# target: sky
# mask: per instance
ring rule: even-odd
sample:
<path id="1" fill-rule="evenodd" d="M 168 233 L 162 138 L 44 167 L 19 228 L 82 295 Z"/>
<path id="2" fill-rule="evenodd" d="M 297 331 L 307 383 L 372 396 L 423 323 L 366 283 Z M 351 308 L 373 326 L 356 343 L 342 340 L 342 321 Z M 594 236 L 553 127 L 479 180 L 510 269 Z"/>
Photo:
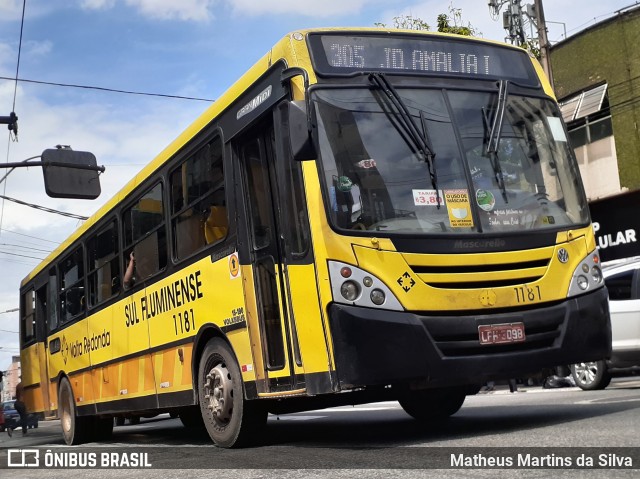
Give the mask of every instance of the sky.
<path id="1" fill-rule="evenodd" d="M 0 185 L 1 195 L 84 216 L 92 214 L 186 127 L 285 34 L 300 28 L 335 26 L 373 26 L 377 21 L 392 26 L 394 16 L 411 15 L 435 26 L 438 13 L 448 13 L 451 6 L 462 10 L 463 24 L 471 23 L 487 39 L 504 40 L 501 18 L 493 21 L 486 0 L 222 0 L 26 0 L 18 74 L 20 79 L 205 99 L 207 101 L 136 95 L 14 81 L 17 72 L 23 0 L 0 0 L 0 78 L 0 98 L 0 117 L 15 111 L 18 116 L 19 134 L 16 142 L 4 125 L 0 125 L 0 162 L 21 162 L 59 144 L 94 153 L 106 170 L 101 176 L 102 194 L 97 200 L 65 200 L 46 197 L 40 167 L 23 168 L 12 172 Z M 20 280 L 77 227 L 81 222 L 0 199 L 0 369 L 7 370 L 13 355 L 18 355 L 18 313 Z M 637 0 L 547 0 L 544 6 L 550 41 L 556 42 L 614 14 Z M 9 170 L 0 170 L 1 177 Z"/>

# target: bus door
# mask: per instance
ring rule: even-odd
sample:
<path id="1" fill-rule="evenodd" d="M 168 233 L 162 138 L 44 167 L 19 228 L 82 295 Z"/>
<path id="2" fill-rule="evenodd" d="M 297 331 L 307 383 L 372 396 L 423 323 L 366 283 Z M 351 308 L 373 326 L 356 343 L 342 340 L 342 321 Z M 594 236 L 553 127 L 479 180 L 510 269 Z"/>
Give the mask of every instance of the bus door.
<path id="1" fill-rule="evenodd" d="M 50 392 L 49 357 L 48 339 L 49 329 L 49 318 L 51 313 L 55 314 L 55 283 L 54 283 L 52 292 L 48 280 L 48 275 L 41 276 L 45 281 L 36 281 L 35 300 L 36 335 L 40 389 L 42 397 L 44 415 L 49 417 L 52 413 L 52 404 Z M 50 294 L 53 299 L 50 302 Z"/>
<path id="2" fill-rule="evenodd" d="M 274 166 L 275 138 L 273 122 L 270 118 L 240 137 L 235 144 L 241 167 L 243 194 L 238 196 L 240 202 L 244 202 L 247 221 L 246 227 L 247 247 L 253 275 L 253 285 L 245 288 L 249 325 L 259 393 L 273 393 L 304 389 L 302 364 L 299 355 L 295 321 L 291 312 L 289 288 L 279 216 L 278 188 L 279 183 Z M 256 321 L 250 320 L 255 307 Z"/>

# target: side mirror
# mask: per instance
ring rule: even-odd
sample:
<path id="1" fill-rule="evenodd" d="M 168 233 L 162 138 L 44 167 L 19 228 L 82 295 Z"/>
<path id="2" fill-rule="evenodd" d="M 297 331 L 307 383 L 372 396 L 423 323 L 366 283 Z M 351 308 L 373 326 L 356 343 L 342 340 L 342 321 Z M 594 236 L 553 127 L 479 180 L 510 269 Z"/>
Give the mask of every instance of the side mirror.
<path id="1" fill-rule="evenodd" d="M 104 171 L 104 167 L 98 167 L 96 158 L 91 152 L 75 151 L 70 148 L 46 149 L 41 155 L 45 189 L 48 196 L 56 198 L 91 199 L 97 198 L 102 193 L 98 176 L 100 171 Z"/>
<path id="2" fill-rule="evenodd" d="M 317 158 L 317 154 L 314 147 L 308 125 L 308 112 L 304 101 L 289 101 L 287 111 L 289 134 L 289 141 L 293 158 L 298 161 L 307 160 L 311 160 Z"/>

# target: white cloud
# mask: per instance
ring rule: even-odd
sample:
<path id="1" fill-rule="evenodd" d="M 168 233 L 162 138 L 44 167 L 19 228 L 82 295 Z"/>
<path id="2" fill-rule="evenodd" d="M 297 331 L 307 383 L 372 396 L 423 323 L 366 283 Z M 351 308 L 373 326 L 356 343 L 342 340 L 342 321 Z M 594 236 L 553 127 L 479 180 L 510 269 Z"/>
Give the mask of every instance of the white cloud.
<path id="1" fill-rule="evenodd" d="M 316 17 L 327 17 L 339 15 L 355 14 L 362 11 L 365 5 L 377 2 L 370 0 L 261 0 L 226 0 L 236 13 L 240 13 L 253 16 L 261 15 L 269 13 L 274 14 L 302 15 Z"/>
<path id="2" fill-rule="evenodd" d="M 0 73 L 5 72 L 8 67 L 11 63 L 11 62 L 15 63 L 15 53 L 13 48 L 9 45 L 5 43 L 0 42 Z"/>
<path id="3" fill-rule="evenodd" d="M 44 41 L 29 41 L 25 43 L 25 46 L 27 51 L 26 53 L 31 56 L 43 56 L 48 54 L 52 51 L 53 47 L 53 43 L 48 40 Z"/>
<path id="4" fill-rule="evenodd" d="M 143 16 L 149 18 L 164 20 L 202 21 L 207 21 L 213 18 L 211 9 L 218 0 L 124 0 L 125 4 L 135 9 Z M 85 10 L 106 10 L 115 7 L 117 0 L 80 0 L 80 7 Z"/>
<path id="5" fill-rule="evenodd" d="M 0 0 L 0 20 L 11 21 L 21 17 L 22 12 L 22 7 L 23 3 L 22 0 Z"/>
<path id="6" fill-rule="evenodd" d="M 115 4 L 117 0 L 80 0 L 80 8 L 87 10 L 103 10 L 112 8 Z"/>
<path id="7" fill-rule="evenodd" d="M 225 4 L 236 14 L 247 15 L 253 17 L 266 14 L 277 15 L 283 14 L 292 15 L 302 15 L 310 17 L 327 17 L 354 14 L 362 12 L 365 6 L 376 3 L 380 3 L 380 0 L 326 0 L 322 1 L 312 0 L 169 0 L 123 0 L 126 4 L 134 8 L 145 17 L 165 20 L 174 19 L 186 21 L 208 21 L 214 18 L 215 7 L 221 8 Z M 105 9 L 114 7 L 117 0 L 81 0 L 81 6 L 85 9 Z"/>
<path id="8" fill-rule="evenodd" d="M 151 18 L 155 18 L 164 20 L 175 19 L 187 21 L 207 21 L 213 18 L 211 10 L 216 1 L 210 0 L 126 0 L 127 4 L 135 8 L 143 15 Z"/>

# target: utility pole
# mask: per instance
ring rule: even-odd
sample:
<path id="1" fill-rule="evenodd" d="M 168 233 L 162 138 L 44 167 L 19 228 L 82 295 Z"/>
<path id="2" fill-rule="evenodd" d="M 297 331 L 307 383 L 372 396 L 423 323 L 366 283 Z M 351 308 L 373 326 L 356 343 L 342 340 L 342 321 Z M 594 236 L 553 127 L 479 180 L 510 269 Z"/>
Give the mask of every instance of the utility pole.
<path id="1" fill-rule="evenodd" d="M 528 38 L 526 31 L 525 24 L 531 24 L 535 25 L 538 35 L 537 41 L 540 51 L 540 61 L 552 87 L 553 87 L 553 79 L 550 62 L 550 46 L 547 35 L 547 31 L 543 7 L 542 0 L 535 0 L 533 5 L 528 4 L 524 10 L 522 7 L 522 0 L 488 0 L 488 4 L 492 18 L 497 21 L 501 8 L 506 7 L 503 13 L 503 26 L 508 33 L 507 40 L 514 44 L 525 47 L 536 41 L 534 38 Z"/>
<path id="2" fill-rule="evenodd" d="M 541 56 L 541 63 L 550 83 L 552 88 L 554 87 L 553 76 L 550 61 L 550 46 L 548 40 L 545 18 L 543 7 L 542 0 L 534 0 L 534 8 L 538 33 L 539 44 Z"/>

